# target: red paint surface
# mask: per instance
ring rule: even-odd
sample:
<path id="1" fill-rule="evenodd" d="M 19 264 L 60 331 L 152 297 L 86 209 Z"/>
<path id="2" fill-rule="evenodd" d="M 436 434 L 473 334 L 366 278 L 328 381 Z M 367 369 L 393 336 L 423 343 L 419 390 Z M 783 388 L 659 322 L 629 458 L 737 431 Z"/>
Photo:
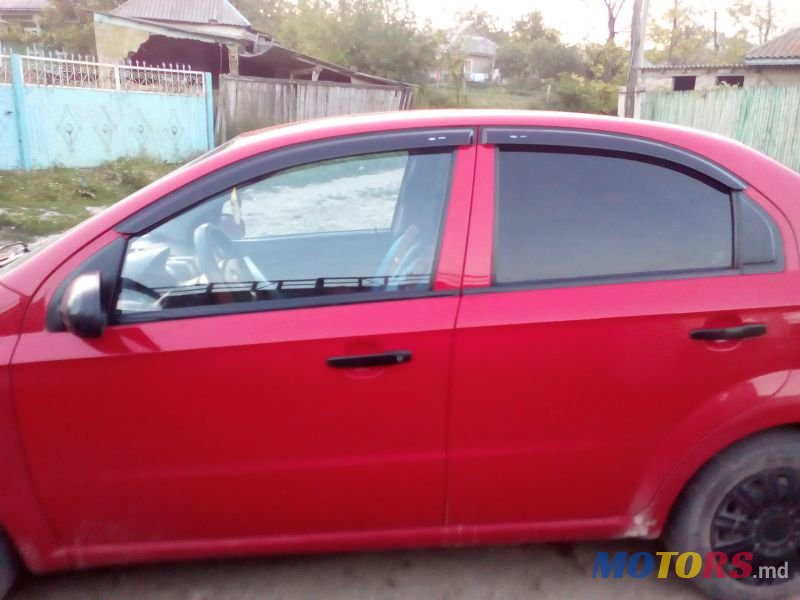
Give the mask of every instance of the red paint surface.
<path id="1" fill-rule="evenodd" d="M 657 535 L 679 490 L 706 460 L 733 442 L 763 429 L 800 423 L 800 269 L 793 224 L 800 223 L 800 176 L 742 145 L 689 130 L 634 121 L 552 113 L 433 111 L 334 119 L 279 128 L 242 137 L 230 149 L 160 180 L 84 223 L 0 280 L 0 521 L 35 571 L 128 561 L 243 554 L 621 536 L 640 514 L 652 523 L 647 533 Z M 469 292 L 462 295 L 233 315 L 111 327 L 96 341 L 44 330 L 44 309 L 61 282 L 82 262 L 118 236 L 112 227 L 141 208 L 210 171 L 255 154 L 287 145 L 342 135 L 409 128 L 484 125 L 535 125 L 615 131 L 661 140 L 703 154 L 741 176 L 751 187 L 747 193 L 776 218 L 785 242 L 785 269 L 781 273 L 480 293 L 490 285 L 494 200 L 493 147 L 481 145 L 459 149 L 434 288 Z M 768 335 L 722 346 L 689 340 L 688 331 L 700 327 L 755 322 L 768 324 Z M 325 365 L 327 356 L 411 349 L 413 361 L 389 368 L 334 370 Z"/>

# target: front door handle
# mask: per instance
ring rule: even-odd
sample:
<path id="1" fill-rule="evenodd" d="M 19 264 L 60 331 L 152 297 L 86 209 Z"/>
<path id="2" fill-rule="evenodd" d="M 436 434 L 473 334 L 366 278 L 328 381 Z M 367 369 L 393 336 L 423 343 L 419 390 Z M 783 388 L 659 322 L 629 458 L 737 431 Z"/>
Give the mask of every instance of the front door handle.
<path id="1" fill-rule="evenodd" d="M 694 340 L 709 340 L 713 341 L 728 340 L 734 340 L 761 336 L 766 334 L 768 327 L 764 324 L 748 324 L 744 325 L 724 328 L 697 329 L 690 332 L 690 338 Z"/>
<path id="2" fill-rule="evenodd" d="M 337 368 L 359 368 L 381 366 L 389 366 L 407 363 L 411 360 L 412 355 L 411 351 L 400 350 L 373 354 L 332 357 L 327 359 L 327 363 L 330 367 Z"/>

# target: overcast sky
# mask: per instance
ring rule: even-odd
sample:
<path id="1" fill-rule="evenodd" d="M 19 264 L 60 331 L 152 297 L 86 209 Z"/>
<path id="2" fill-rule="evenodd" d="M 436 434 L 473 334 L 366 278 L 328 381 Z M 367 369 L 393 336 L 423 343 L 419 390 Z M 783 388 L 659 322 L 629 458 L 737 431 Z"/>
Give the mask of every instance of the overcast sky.
<path id="1" fill-rule="evenodd" d="M 602 41 L 606 38 L 606 12 L 603 0 L 408 0 L 419 21 L 430 20 L 435 27 L 446 28 L 454 26 L 456 13 L 474 8 L 494 14 L 503 26 L 509 26 L 517 16 L 535 10 L 540 10 L 544 16 L 546 24 L 559 30 L 565 40 L 575 43 L 585 40 Z M 774 0 L 777 16 L 776 23 L 780 32 L 800 26 L 800 0 Z M 718 9 L 720 21 L 720 31 L 725 31 L 725 27 L 729 22 L 726 9 L 734 0 L 690 0 L 690 4 L 704 14 L 710 29 L 713 23 L 713 9 Z M 671 6 L 671 0 L 650 0 L 649 19 L 660 17 Z M 618 27 L 627 31 L 630 26 L 630 9 L 634 0 L 626 0 L 624 13 L 620 20 Z M 762 3 L 766 0 L 755 0 Z"/>

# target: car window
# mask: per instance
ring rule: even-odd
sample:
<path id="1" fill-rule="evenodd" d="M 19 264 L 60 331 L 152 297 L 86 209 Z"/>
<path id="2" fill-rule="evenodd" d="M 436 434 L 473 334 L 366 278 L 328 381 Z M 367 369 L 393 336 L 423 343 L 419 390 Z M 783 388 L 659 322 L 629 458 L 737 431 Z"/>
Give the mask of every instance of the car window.
<path id="1" fill-rule="evenodd" d="M 497 219 L 494 262 L 494 281 L 499 284 L 731 268 L 733 259 L 733 223 L 730 193 L 698 175 L 674 169 L 668 165 L 627 155 L 511 148 L 498 150 L 497 200 Z"/>
<path id="2" fill-rule="evenodd" d="M 367 300 L 388 292 L 430 290 L 452 163 L 452 150 L 369 154 L 318 162 L 289 169 L 229 189 L 128 242 L 116 308 L 120 315 L 191 307 L 338 295 L 344 301 Z"/>
<path id="3" fill-rule="evenodd" d="M 244 237 L 251 238 L 309 233 L 378 229 L 387 229 L 391 226 L 408 159 L 408 152 L 399 152 L 368 157 L 350 157 L 297 167 L 232 192 L 238 201 L 224 203 L 223 214 L 232 214 L 239 209 L 245 226 Z"/>

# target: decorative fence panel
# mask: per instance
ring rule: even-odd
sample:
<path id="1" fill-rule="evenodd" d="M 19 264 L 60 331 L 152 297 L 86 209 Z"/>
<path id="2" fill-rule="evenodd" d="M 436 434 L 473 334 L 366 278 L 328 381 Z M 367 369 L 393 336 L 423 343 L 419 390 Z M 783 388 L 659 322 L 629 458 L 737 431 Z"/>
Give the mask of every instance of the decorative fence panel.
<path id="1" fill-rule="evenodd" d="M 116 65 L 34 56 L 13 55 L 10 60 L 10 84 L 0 82 L 0 109 L 4 108 L 5 88 L 10 90 L 12 119 L 17 126 L 10 136 L 2 130 L 4 122 L 0 116 L 0 147 L 5 151 L 9 143 L 5 137 L 16 138 L 18 158 L 14 161 L 0 157 L 0 168 L 45 168 L 55 166 L 88 167 L 121 157 L 146 155 L 168 162 L 180 162 L 213 147 L 213 111 L 209 74 L 190 70 L 147 67 L 136 65 Z"/>
<path id="2" fill-rule="evenodd" d="M 15 103 L 14 90 L 11 85 L 10 56 L 0 55 L 0 170 L 18 169 L 22 167 L 19 146 L 19 138 L 14 107 Z"/>
<path id="3" fill-rule="evenodd" d="M 413 88 L 401 86 L 388 86 L 349 84 L 316 81 L 270 79 L 221 75 L 218 96 L 218 110 L 216 128 L 217 140 L 223 142 L 244 131 L 289 122 L 329 116 L 369 112 L 378 112 L 410 109 L 413 98 Z"/>
<path id="4" fill-rule="evenodd" d="M 665 122 L 697 128 L 731 137 L 768 155 L 791 168 L 800 171 L 800 136 L 797 131 L 800 124 L 800 87 L 759 87 L 755 88 L 721 88 L 703 91 L 685 92 L 648 92 L 643 94 L 641 113 L 643 119 Z"/>

